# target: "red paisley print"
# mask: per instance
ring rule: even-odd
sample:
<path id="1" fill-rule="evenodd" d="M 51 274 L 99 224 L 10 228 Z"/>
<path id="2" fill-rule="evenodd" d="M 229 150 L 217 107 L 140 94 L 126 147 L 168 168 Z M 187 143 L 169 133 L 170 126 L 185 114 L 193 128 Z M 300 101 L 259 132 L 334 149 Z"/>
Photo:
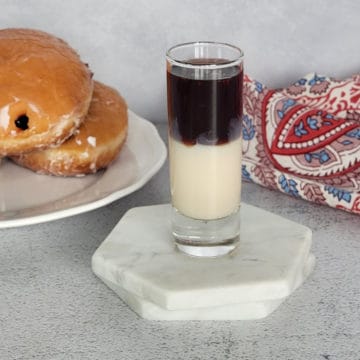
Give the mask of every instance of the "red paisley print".
<path id="1" fill-rule="evenodd" d="M 309 74 L 286 88 L 278 90 L 272 90 L 246 76 L 244 83 L 244 119 L 243 142 L 243 178 L 273 189 L 277 189 L 287 194 L 355 213 L 360 214 L 360 73 L 341 81 L 316 74 Z"/>

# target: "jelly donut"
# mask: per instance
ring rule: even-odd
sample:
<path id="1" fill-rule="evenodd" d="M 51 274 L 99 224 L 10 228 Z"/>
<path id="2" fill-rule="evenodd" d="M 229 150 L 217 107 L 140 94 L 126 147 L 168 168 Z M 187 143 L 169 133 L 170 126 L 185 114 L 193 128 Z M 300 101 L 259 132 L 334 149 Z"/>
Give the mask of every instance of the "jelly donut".
<path id="1" fill-rule="evenodd" d="M 16 163 L 39 173 L 60 176 L 76 176 L 90 173 L 94 173 L 98 170 L 105 167 L 116 158 L 126 138 L 128 125 L 127 107 L 126 103 L 117 91 L 96 81 L 94 86 L 94 90 L 92 99 L 88 113 L 82 125 L 78 128 L 73 136 L 59 146 L 55 147 L 23 154 L 12 158 Z"/>
<path id="2" fill-rule="evenodd" d="M 92 94 L 93 87 L 92 74 L 87 65 L 82 62 L 75 51 L 61 39 L 41 31 L 25 29 L 2 29 L 0 33 L 0 156 L 15 155 L 39 148 L 43 148 L 55 143 L 60 143 L 70 136 L 76 128 L 80 125 L 88 110 Z"/>

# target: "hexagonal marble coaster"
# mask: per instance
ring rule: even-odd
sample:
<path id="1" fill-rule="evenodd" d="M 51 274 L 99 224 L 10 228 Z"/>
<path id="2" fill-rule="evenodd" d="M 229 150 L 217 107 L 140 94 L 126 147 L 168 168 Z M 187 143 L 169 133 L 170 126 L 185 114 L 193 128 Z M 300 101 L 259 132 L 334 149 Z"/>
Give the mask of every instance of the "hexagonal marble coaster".
<path id="1" fill-rule="evenodd" d="M 135 312 L 144 319 L 153 320 L 250 320 L 263 318 L 267 316 L 279 307 L 286 299 L 286 298 L 272 300 L 234 304 L 202 308 L 178 310 L 168 310 L 161 307 L 129 292 L 125 290 L 120 286 L 99 276 L 100 279 L 111 289 Z M 310 254 L 302 273 L 298 278 L 295 288 L 297 288 L 312 271 L 315 261 L 314 255 Z"/>
<path id="2" fill-rule="evenodd" d="M 309 253 L 311 245 L 311 231 L 306 227 L 261 209 L 243 203 L 241 209 L 241 230 L 239 246 L 231 254 L 217 258 L 197 258 L 184 255 L 177 250 L 172 239 L 170 224 L 171 206 L 167 204 L 132 209 L 127 212 L 93 255 L 92 266 L 93 272 L 111 288 L 141 316 L 154 319 L 247 319 L 263 317 L 271 312 L 302 283 L 312 268 L 313 260 Z"/>

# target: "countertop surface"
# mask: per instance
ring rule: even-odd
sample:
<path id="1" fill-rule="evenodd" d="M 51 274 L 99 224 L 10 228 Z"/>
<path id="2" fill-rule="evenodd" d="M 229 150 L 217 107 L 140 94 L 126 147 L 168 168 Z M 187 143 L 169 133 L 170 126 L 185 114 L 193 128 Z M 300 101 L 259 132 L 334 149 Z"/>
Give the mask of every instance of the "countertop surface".
<path id="1" fill-rule="evenodd" d="M 272 359 L 311 360 L 360 359 L 360 220 L 359 216 L 306 202 L 247 183 L 243 184 L 242 200 L 310 227 L 314 233 L 312 250 L 316 257 L 316 268 L 307 281 L 273 313 L 265 319 L 254 321 L 203 321 L 167 322 L 143 320 L 134 313 L 92 273 L 90 260 L 93 253 L 128 209 L 137 206 L 169 202 L 168 168 L 167 164 L 140 190 L 103 208 L 79 215 L 42 224 L 0 230 L 0 359 L 168 359 Z M 166 132 L 166 124 L 157 124 L 163 139 Z"/>

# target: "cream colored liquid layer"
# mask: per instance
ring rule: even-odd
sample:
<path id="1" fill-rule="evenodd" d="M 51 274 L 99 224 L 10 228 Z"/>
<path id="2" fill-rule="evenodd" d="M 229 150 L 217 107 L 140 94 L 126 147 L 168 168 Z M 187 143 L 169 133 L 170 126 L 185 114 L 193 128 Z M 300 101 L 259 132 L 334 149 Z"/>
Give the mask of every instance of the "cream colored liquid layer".
<path id="1" fill-rule="evenodd" d="M 192 218 L 208 220 L 223 218 L 237 211 L 240 203 L 241 183 L 241 138 L 223 145 L 205 145 L 197 144 L 193 146 L 187 146 L 182 143 L 177 141 L 170 137 L 169 142 L 170 170 L 170 175 L 172 203 L 175 208 L 184 215 Z"/>

